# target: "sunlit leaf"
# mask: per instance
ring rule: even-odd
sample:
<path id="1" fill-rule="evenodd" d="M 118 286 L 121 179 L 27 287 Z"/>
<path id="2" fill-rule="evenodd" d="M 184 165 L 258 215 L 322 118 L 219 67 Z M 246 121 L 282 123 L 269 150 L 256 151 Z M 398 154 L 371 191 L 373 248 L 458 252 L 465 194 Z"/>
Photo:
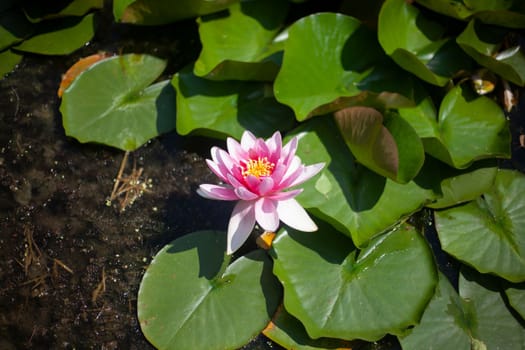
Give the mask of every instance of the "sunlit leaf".
<path id="1" fill-rule="evenodd" d="M 127 0 L 118 0 L 114 7 L 114 16 L 116 20 L 126 23 L 130 23 L 146 25 L 157 25 L 171 23 L 180 20 L 209 14 L 223 10 L 233 3 L 240 1 L 238 0 L 143 0 L 137 0 L 133 1 Z"/>
<path id="2" fill-rule="evenodd" d="M 385 51 L 398 64 L 404 69 L 414 74 L 420 78 L 434 85 L 443 86 L 459 71 L 469 67 L 470 63 L 468 57 L 458 46 L 453 39 L 444 36 L 445 28 L 441 23 L 427 18 L 414 6 L 404 0 L 386 0 L 379 15 L 378 32 L 378 40 Z"/>
<path id="3" fill-rule="evenodd" d="M 525 202 L 523 198 L 525 194 L 525 175 L 513 170 L 499 170 L 492 188 L 474 201 L 452 208 L 435 212 L 436 226 L 443 250 L 474 267 L 479 271 L 485 273 L 493 273 L 514 282 L 525 281 Z"/>
<path id="4" fill-rule="evenodd" d="M 298 120 L 305 120 L 311 113 L 320 114 L 316 108 L 333 102 L 341 98 L 356 96 L 363 90 L 357 86 L 373 72 L 373 64 L 385 58 L 375 38 L 375 34 L 361 25 L 359 21 L 351 17 L 339 14 L 329 13 L 320 13 L 301 18 L 289 28 L 289 36 L 286 42 L 282 66 L 276 79 L 274 87 L 275 96 L 280 101 L 292 107 Z M 324 109 L 322 113 L 328 112 Z"/>
<path id="5" fill-rule="evenodd" d="M 89 14 L 82 18 L 78 17 L 71 17 L 46 21 L 38 28 L 42 30 L 36 35 L 24 41 L 19 45 L 15 46 L 14 49 L 21 51 L 49 55 L 67 55 L 82 47 L 93 38 L 95 31 L 95 18 L 93 14 Z"/>
<path id="6" fill-rule="evenodd" d="M 247 2 L 242 2 L 231 5 L 227 16 L 216 16 L 212 15 L 199 18 L 199 33 L 203 47 L 199 57 L 195 63 L 194 70 L 195 75 L 215 80 L 254 80 L 273 81 L 280 67 L 279 54 L 273 55 L 272 44 L 286 17 L 289 3 L 281 0 L 256 0 Z"/>
<path id="7" fill-rule="evenodd" d="M 414 180 L 406 184 L 401 184 L 381 176 L 354 161 L 354 159 L 341 135 L 333 131 L 338 129 L 331 117 L 317 117 L 293 130 L 287 137 L 298 135 L 300 140 L 297 155 L 307 164 L 322 162 L 326 164 L 321 173 L 304 185 L 304 191 L 297 197 L 298 201 L 312 213 L 328 222 L 345 234 L 352 237 L 353 242 L 358 246 L 365 246 L 372 237 L 392 226 L 397 222 L 415 212 L 436 196 L 432 189 L 420 187 Z"/>
<path id="8" fill-rule="evenodd" d="M 519 44 L 509 47 L 504 50 L 500 51 L 506 38 L 507 31 L 501 29 L 493 26 L 483 25 L 477 21 L 473 20 L 468 25 L 461 35 L 457 37 L 458 44 L 472 57 L 480 64 L 488 68 L 493 72 L 514 83 L 521 86 L 525 85 L 525 54 Z"/>
<path id="9" fill-rule="evenodd" d="M 230 266 L 225 266 L 229 259 L 225 253 L 226 241 L 226 233 L 210 231 L 198 231 L 182 237 L 165 246 L 153 259 L 142 280 L 138 295 L 138 316 L 142 330 L 147 339 L 158 349 L 236 349 L 247 343 L 259 333 L 269 321 L 281 298 L 281 287 L 272 273 L 271 261 L 264 251 L 258 250 L 237 259 Z"/>
<path id="10" fill-rule="evenodd" d="M 63 116 L 63 124 L 67 135 L 74 137 L 81 142 L 95 142 L 105 144 L 125 150 L 134 150 L 152 138 L 162 133 L 172 130 L 175 126 L 175 95 L 169 80 L 150 85 L 162 72 L 166 65 L 165 61 L 152 56 L 129 54 L 122 56 L 114 56 L 96 63 L 79 75 L 64 92 L 60 109 Z"/>
<path id="11" fill-rule="evenodd" d="M 301 321 L 311 338 L 326 337 L 353 339 L 376 340 L 387 334 L 401 334 L 410 326 L 417 323 L 427 303 L 432 296 L 437 277 L 433 258 L 425 239 L 410 226 L 403 225 L 375 239 L 362 251 L 356 250 L 347 238 L 325 225 L 321 225 L 318 232 L 308 233 L 282 229 L 273 243 L 274 270 L 284 287 L 284 304 L 287 311 Z"/>
<path id="12" fill-rule="evenodd" d="M 271 93 L 271 88 L 264 83 L 235 81 L 217 82 L 195 76 L 192 67 L 188 66 L 177 73 L 172 79 L 172 83 L 177 93 L 177 132 L 183 136 L 192 132 L 218 137 L 228 135 L 240 138 L 246 128 L 261 137 L 269 137 L 276 130 L 284 131 L 292 127 L 294 121 L 292 111 L 287 107 L 277 102 Z"/>

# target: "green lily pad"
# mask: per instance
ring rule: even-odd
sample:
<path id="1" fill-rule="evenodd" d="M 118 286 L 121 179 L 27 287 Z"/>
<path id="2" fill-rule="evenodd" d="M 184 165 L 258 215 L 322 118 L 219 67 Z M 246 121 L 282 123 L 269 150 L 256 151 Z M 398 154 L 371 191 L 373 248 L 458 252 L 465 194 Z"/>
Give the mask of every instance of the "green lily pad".
<path id="1" fill-rule="evenodd" d="M 345 140 L 356 160 L 378 173 L 401 183 L 407 183 L 417 175 L 424 162 L 424 151 L 422 142 L 412 127 L 404 120 L 391 112 L 385 121 L 383 115 L 375 109 L 367 107 L 352 107 L 338 111 L 334 115 L 340 130 Z"/>
<path id="2" fill-rule="evenodd" d="M 2 51 L 9 47 L 22 41 L 30 36 L 34 31 L 34 26 L 29 22 L 21 9 L 18 8 L 14 8 L 0 13 L 0 51 Z"/>
<path id="3" fill-rule="evenodd" d="M 0 52 L 0 79 L 6 74 L 12 71 L 16 66 L 22 59 L 22 55 L 15 53 L 10 50 L 5 50 L 7 51 Z"/>
<path id="4" fill-rule="evenodd" d="M 137 0 L 133 1 L 127 0 L 115 0 L 113 11 L 115 20 L 120 22 L 147 25 L 157 25 L 166 24 L 181 20 L 205 15 L 224 10 L 231 4 L 240 0 L 171 0 Z"/>
<path id="5" fill-rule="evenodd" d="M 354 18 L 340 14 L 328 13 L 319 13 L 302 18 L 293 24 L 289 29 L 289 35 L 285 45 L 282 67 L 277 76 L 274 86 L 274 90 L 277 100 L 290 106 L 294 111 L 298 120 L 303 120 L 312 115 L 327 113 L 326 107 L 322 111 L 315 110 L 321 106 L 333 103 L 339 99 L 347 97 L 357 96 L 363 91 L 357 85 L 374 72 L 373 65 L 385 57 L 375 38 L 375 34 L 361 25 L 359 21 Z M 337 105 L 332 111 L 341 107 Z"/>
<path id="6" fill-rule="evenodd" d="M 81 142 L 95 142 L 104 144 L 128 151 L 134 150 L 161 133 L 167 132 L 175 128 L 175 94 L 169 80 L 163 81 L 149 86 L 163 71 L 166 65 L 165 61 L 155 57 L 147 55 L 128 54 L 121 56 L 114 56 L 96 63 L 80 74 L 64 92 L 60 109 L 63 116 L 63 124 L 67 135 L 75 138 Z"/>
<path id="7" fill-rule="evenodd" d="M 495 274 L 514 282 L 525 281 L 525 202 L 522 198 L 525 194 L 525 176 L 517 171 L 505 170 L 499 170 L 492 188 L 476 200 L 461 206 L 435 212 L 436 227 L 443 250 L 472 266 L 481 272 Z"/>
<path id="8" fill-rule="evenodd" d="M 509 302 L 513 309 L 517 311 L 525 321 L 525 285 L 521 285 L 521 287 L 515 286 L 517 287 L 511 287 L 506 289 L 505 292 L 508 298 Z"/>
<path id="9" fill-rule="evenodd" d="M 457 42 L 463 49 L 466 52 L 480 64 L 489 69 L 503 78 L 521 86 L 525 85 L 525 54 L 519 45 L 504 49 L 504 51 L 498 52 L 505 38 L 507 31 L 497 27 L 480 24 L 478 21 L 472 20 L 468 25 L 461 35 L 457 36 Z"/>
<path id="10" fill-rule="evenodd" d="M 354 159 L 341 135 L 333 131 L 338 129 L 332 118 L 326 117 L 318 117 L 312 119 L 290 133 L 287 138 L 297 134 L 300 138 L 297 154 L 306 164 L 322 162 L 326 164 L 320 174 L 302 186 L 304 190 L 297 198 L 303 207 L 308 208 L 310 212 L 328 222 L 345 234 L 352 237 L 353 243 L 360 247 L 365 246 L 372 237 L 394 225 L 400 220 L 407 217 L 437 197 L 432 189 L 420 187 L 414 180 L 406 184 L 401 184 L 381 176 L 354 161 Z"/>
<path id="11" fill-rule="evenodd" d="M 481 285 L 462 274 L 460 278 L 460 297 L 443 274 L 439 274 L 439 283 L 434 296 L 431 300 L 419 324 L 406 335 L 399 337 L 403 350 L 438 349 L 469 350 L 474 349 L 523 349 L 524 332 L 518 321 L 513 318 L 497 290 Z"/>
<path id="12" fill-rule="evenodd" d="M 94 14 L 90 14 L 83 17 L 70 17 L 46 21 L 39 26 L 38 34 L 24 41 L 13 48 L 20 51 L 49 55 L 67 55 L 82 47 L 93 38 L 95 30 L 95 19 Z"/>
<path id="13" fill-rule="evenodd" d="M 241 257 L 227 267 L 229 257 L 225 254 L 226 234 L 222 232 L 206 231 L 198 231 L 182 237 L 165 246 L 155 257 L 143 277 L 138 295 L 138 316 L 143 333 L 154 346 L 160 349 L 236 349 L 247 343 L 259 333 L 267 324 L 277 307 L 281 297 L 281 286 L 272 274 L 271 261 L 264 251 L 258 250 Z"/>
<path id="14" fill-rule="evenodd" d="M 273 81 L 280 67 L 280 62 L 276 57 L 281 55 L 274 55 L 273 42 L 283 24 L 289 6 L 289 2 L 278 0 L 256 0 L 254 1 L 236 3 L 230 6 L 228 16 L 206 16 L 198 19 L 200 37 L 203 47 L 199 57 L 195 63 L 194 70 L 195 75 L 215 80 L 252 80 Z"/>
<path id="15" fill-rule="evenodd" d="M 510 158 L 510 135 L 504 113 L 498 104 L 486 96 L 478 96 L 467 86 L 459 85 L 449 91 L 441 103 L 438 119 L 430 117 L 434 108 L 428 105 L 428 101 L 422 103 L 413 109 L 400 109 L 399 113 L 411 124 L 419 135 L 423 137 L 423 141 L 426 152 L 446 163 L 457 168 L 465 168 L 477 160 L 497 157 Z"/>
<path id="16" fill-rule="evenodd" d="M 309 233 L 281 230 L 273 243 L 274 265 L 274 272 L 284 286 L 284 304 L 287 311 L 301 321 L 311 338 L 328 337 L 347 339 L 362 339 L 372 341 L 377 340 L 387 334 L 401 334 L 410 326 L 416 324 L 432 295 L 437 279 L 433 257 L 425 240 L 411 226 L 403 225 L 375 239 L 363 251 L 357 251 L 347 238 L 323 224 L 317 232 Z"/>
<path id="17" fill-rule="evenodd" d="M 221 138 L 225 136 L 241 137 L 243 132 L 247 129 L 261 137 L 269 137 L 276 130 L 284 131 L 291 128 L 294 122 L 293 113 L 288 107 L 277 102 L 271 93 L 271 88 L 266 83 L 234 81 L 218 82 L 198 77 L 193 74 L 193 67 L 189 66 L 184 68 L 173 77 L 172 82 L 177 94 L 177 132 L 182 135 L 186 135 L 192 132 Z"/>
<path id="18" fill-rule="evenodd" d="M 274 342 L 287 349 L 302 350 L 326 350 L 330 349 L 341 350 L 350 350 L 363 342 L 357 341 L 346 341 L 341 339 L 325 338 L 311 339 L 308 335 L 304 327 L 299 320 L 290 315 L 282 305 L 280 305 L 268 326 L 263 330 L 263 334 Z"/>
<path id="19" fill-rule="evenodd" d="M 378 26 L 378 36 L 379 42 L 387 54 L 404 69 L 414 74 L 420 78 L 432 84 L 440 86 L 445 86 L 457 72 L 470 67 L 470 61 L 468 57 L 459 47 L 452 38 L 444 37 L 445 29 L 440 23 L 427 18 L 414 6 L 404 0 L 386 0 L 380 12 Z"/>
<path id="20" fill-rule="evenodd" d="M 102 9 L 104 0 L 74 0 L 69 2 L 59 1 L 50 3 L 46 2 L 35 1 L 26 3 L 23 5 L 26 16 L 33 22 L 40 22 L 41 20 L 61 17 L 74 16 L 83 16 L 93 9 Z"/>

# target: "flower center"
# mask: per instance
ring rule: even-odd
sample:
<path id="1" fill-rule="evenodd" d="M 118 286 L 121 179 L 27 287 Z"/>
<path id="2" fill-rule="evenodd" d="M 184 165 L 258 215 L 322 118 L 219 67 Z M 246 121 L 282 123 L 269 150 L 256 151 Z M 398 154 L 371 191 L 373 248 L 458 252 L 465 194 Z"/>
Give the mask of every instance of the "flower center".
<path id="1" fill-rule="evenodd" d="M 265 176 L 269 176 L 272 174 L 275 164 L 269 161 L 268 161 L 267 157 L 259 157 L 256 159 L 250 159 L 243 167 L 242 172 L 242 176 L 247 177 L 248 175 L 252 175 L 259 179 L 260 177 Z"/>

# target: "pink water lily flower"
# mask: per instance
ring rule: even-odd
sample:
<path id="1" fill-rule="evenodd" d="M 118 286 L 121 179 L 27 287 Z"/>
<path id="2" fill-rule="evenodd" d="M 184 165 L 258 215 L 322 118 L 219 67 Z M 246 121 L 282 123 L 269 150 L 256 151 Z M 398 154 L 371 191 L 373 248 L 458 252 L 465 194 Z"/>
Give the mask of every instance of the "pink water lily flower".
<path id="1" fill-rule="evenodd" d="M 256 138 L 250 131 L 245 131 L 242 136 L 240 144 L 232 138 L 227 138 L 227 146 L 228 152 L 217 147 L 211 149 L 212 160 L 207 160 L 208 167 L 220 178 L 224 185 L 202 184 L 197 191 L 202 197 L 219 200 L 234 200 L 239 201 L 234 208 L 228 225 L 227 242 L 227 253 L 231 254 L 239 248 L 249 236 L 256 222 L 266 231 L 275 232 L 281 221 L 293 228 L 303 231 L 314 231 L 318 228 L 299 203 L 294 199 L 303 189 L 296 189 L 286 190 L 302 183 L 317 174 L 323 168 L 324 163 L 305 166 L 295 154 L 298 143 L 297 137 L 292 138 L 283 148 L 280 132 L 276 132 L 266 141 L 261 138 Z"/>

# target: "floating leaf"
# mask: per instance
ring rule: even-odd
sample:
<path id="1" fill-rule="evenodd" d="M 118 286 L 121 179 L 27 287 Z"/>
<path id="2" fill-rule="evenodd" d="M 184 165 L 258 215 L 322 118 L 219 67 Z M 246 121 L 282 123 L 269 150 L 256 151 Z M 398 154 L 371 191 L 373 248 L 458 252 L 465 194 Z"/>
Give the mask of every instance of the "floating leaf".
<path id="1" fill-rule="evenodd" d="M 461 35 L 457 36 L 457 42 L 463 49 L 466 52 L 480 64 L 489 69 L 503 78 L 521 86 L 525 85 L 525 54 L 519 44 L 509 47 L 502 51 L 499 51 L 505 39 L 506 31 L 494 26 L 483 25 L 473 19 L 468 25 Z"/>
<path id="2" fill-rule="evenodd" d="M 14 8 L 0 14 L 0 51 L 2 51 L 9 47 L 22 41 L 31 35 L 34 31 L 34 27 L 27 19 L 22 11 L 18 8 Z"/>
<path id="3" fill-rule="evenodd" d="M 110 56 L 105 53 L 98 53 L 80 59 L 66 71 L 63 76 L 57 93 L 58 97 L 62 97 L 64 91 L 73 81 L 79 75 L 88 68 L 97 62 L 106 58 Z"/>
<path id="4" fill-rule="evenodd" d="M 23 6 L 26 16 L 33 22 L 38 22 L 45 19 L 49 19 L 61 17 L 74 16 L 83 16 L 91 10 L 96 9 L 102 9 L 104 0 L 74 0 L 65 2 L 64 1 L 48 2 L 33 1 L 24 3 Z"/>
<path id="5" fill-rule="evenodd" d="M 287 349 L 302 350 L 325 350 L 329 349 L 344 350 L 352 350 L 355 346 L 361 343 L 357 341 L 351 342 L 340 339 L 326 338 L 311 339 L 306 332 L 304 327 L 301 322 L 292 316 L 281 306 L 280 306 L 269 324 L 263 331 L 264 335 L 276 343 Z"/>
<path id="6" fill-rule="evenodd" d="M 60 109 L 63 116 L 63 124 L 67 135 L 74 137 L 81 142 L 94 142 L 101 143 L 129 151 L 134 150 L 152 138 L 162 133 L 172 130 L 175 126 L 175 95 L 169 81 L 163 81 L 149 86 L 162 72 L 166 65 L 165 61 L 155 57 L 147 55 L 128 54 L 123 56 L 114 56 L 96 63 L 77 77 L 73 82 L 64 92 Z"/>
<path id="7" fill-rule="evenodd" d="M 453 39 L 444 37 L 445 27 L 439 23 L 427 18 L 414 6 L 404 0 L 386 0 L 380 12 L 378 26 L 378 40 L 385 51 L 398 64 L 404 69 L 414 74 L 420 78 L 434 85 L 443 86 L 460 70 L 468 68 L 470 64 L 468 57 L 458 46 Z"/>
<path id="8" fill-rule="evenodd" d="M 525 319 L 525 289 L 523 285 L 521 287 L 517 287 L 515 288 L 511 287 L 505 290 L 505 292 L 509 300 L 509 304 L 520 314 L 523 319 Z"/>
<path id="9" fill-rule="evenodd" d="M 423 146 L 418 136 L 411 126 L 392 112 L 385 122 L 382 114 L 373 108 L 365 107 L 351 107 L 339 111 L 334 114 L 338 125 L 345 140 L 356 159 L 358 161 L 377 173 L 402 183 L 407 183 L 415 177 L 423 165 L 424 159 L 424 151 Z"/>
<path id="10" fill-rule="evenodd" d="M 247 343 L 263 329 L 277 307 L 281 297 L 281 286 L 272 274 L 271 261 L 263 250 L 257 250 L 237 259 L 230 265 L 226 267 L 229 257 L 225 254 L 226 234 L 222 232 L 200 231 L 182 237 L 165 246 L 155 257 L 144 275 L 138 294 L 138 316 L 142 330 L 148 340 L 158 349 L 236 349 Z"/>
<path id="11" fill-rule="evenodd" d="M 479 271 L 484 273 L 488 272 L 496 274 L 514 282 L 525 281 L 525 203 L 522 198 L 525 194 L 525 175 L 515 171 L 507 170 L 499 170 L 492 188 L 476 200 L 461 206 L 435 212 L 436 222 L 436 227 L 443 250 L 474 267 Z"/>
<path id="12" fill-rule="evenodd" d="M 274 272 L 284 286 L 284 304 L 287 311 L 301 321 L 311 338 L 326 337 L 351 339 L 378 340 L 386 334 L 401 334 L 410 326 L 416 324 L 432 295 L 437 278 L 433 257 L 425 240 L 411 226 L 403 225 L 375 239 L 363 251 L 357 251 L 352 245 L 351 241 L 324 224 L 318 232 L 310 233 L 281 230 L 273 243 L 274 263 Z"/>
<path id="13" fill-rule="evenodd" d="M 337 127 L 332 118 L 324 117 L 317 117 L 291 132 L 289 136 L 298 135 L 300 140 L 297 155 L 307 164 L 322 162 L 326 164 L 321 173 L 304 185 L 304 191 L 296 199 L 313 214 L 322 218 L 350 237 L 357 246 L 365 246 L 372 237 L 392 226 L 397 222 L 418 210 L 428 201 L 435 198 L 436 194 L 430 189 L 420 187 L 414 180 L 404 185 L 378 175 L 356 162 L 341 136 L 335 131 Z"/>
<path id="14" fill-rule="evenodd" d="M 315 109 L 345 97 L 358 96 L 362 90 L 356 86 L 373 72 L 372 66 L 379 60 L 384 59 L 384 55 L 375 38 L 375 34 L 361 25 L 359 21 L 351 17 L 339 14 L 329 13 L 319 13 L 302 18 L 293 24 L 289 29 L 289 35 L 285 45 L 282 67 L 277 76 L 274 86 L 274 90 L 277 100 L 290 106 L 294 111 L 298 120 L 304 120 L 314 112 L 320 114 Z"/>
<path id="15" fill-rule="evenodd" d="M 281 27 L 286 16 L 289 3 L 281 0 L 257 0 L 248 2 L 244 1 L 229 6 L 229 16 L 212 16 L 202 17 L 198 20 L 200 37 L 203 47 L 199 57 L 195 63 L 194 70 L 195 75 L 215 80 L 254 80 L 273 81 L 280 67 L 279 63 L 272 59 L 273 50 L 271 49 L 272 43 Z"/>
<path id="16" fill-rule="evenodd" d="M 157 0 L 137 0 L 133 1 L 127 0 L 116 0 L 114 6 L 114 16 L 117 21 L 128 23 L 147 25 L 157 25 L 171 23 L 180 20 L 209 14 L 223 10 L 227 8 L 230 4 L 240 1 L 238 0 L 179 0 L 175 1 Z"/>
<path id="17" fill-rule="evenodd" d="M 67 55 L 82 47 L 93 38 L 95 29 L 95 19 L 93 14 L 89 14 L 82 18 L 71 17 L 46 21 L 41 28 L 43 31 L 18 45 L 14 47 L 16 50 L 21 51 L 49 55 Z"/>
<path id="18" fill-rule="evenodd" d="M 443 274 L 439 274 L 439 283 L 434 296 L 430 302 L 419 324 L 405 336 L 399 337 L 403 350 L 438 349 L 469 350 L 474 349 L 523 349 L 524 332 L 518 321 L 513 318 L 498 292 L 462 274 L 460 278 L 460 297 Z"/>
<path id="19" fill-rule="evenodd" d="M 0 52 L 0 80 L 6 74 L 12 71 L 21 60 L 22 56 L 13 52 L 10 50 L 5 50 L 7 51 Z"/>
<path id="20" fill-rule="evenodd" d="M 450 90 L 442 101 L 437 122 L 430 117 L 432 110 L 426 102 L 410 110 L 402 109 L 398 112 L 412 125 L 420 136 L 424 136 L 423 141 L 426 152 L 446 163 L 458 168 L 466 168 L 475 160 L 497 157 L 510 158 L 510 136 L 506 119 L 501 107 L 487 96 L 478 96 L 466 86 L 460 85 Z"/>
<path id="21" fill-rule="evenodd" d="M 229 135 L 239 139 L 246 128 L 261 137 L 269 137 L 276 130 L 284 131 L 292 127 L 294 121 L 292 112 L 289 108 L 277 102 L 271 94 L 270 88 L 266 83 L 234 81 L 217 82 L 195 76 L 192 67 L 188 66 L 177 73 L 172 79 L 172 83 L 177 93 L 177 132 L 183 136 L 192 132 L 221 137 Z"/>

